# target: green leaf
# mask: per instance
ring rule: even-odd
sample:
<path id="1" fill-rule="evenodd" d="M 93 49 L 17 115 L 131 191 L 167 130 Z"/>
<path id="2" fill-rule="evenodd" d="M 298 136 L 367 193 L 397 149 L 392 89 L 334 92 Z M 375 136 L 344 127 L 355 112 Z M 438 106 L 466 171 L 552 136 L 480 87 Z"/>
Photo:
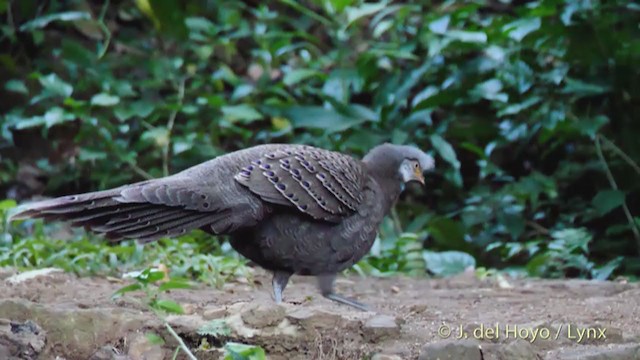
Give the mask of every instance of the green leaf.
<path id="1" fill-rule="evenodd" d="M 165 291 L 173 289 L 191 289 L 192 285 L 183 281 L 171 280 L 161 284 L 158 288 L 160 292 Z"/>
<path id="2" fill-rule="evenodd" d="M 115 292 L 112 296 L 112 298 L 116 298 L 121 296 L 125 294 L 126 293 L 137 291 L 142 289 L 142 285 L 139 283 L 134 283 L 121 288 Z"/>
<path id="3" fill-rule="evenodd" d="M 352 4 L 355 0 L 329 0 L 329 1 L 333 7 L 336 13 L 341 13 L 347 6 Z"/>
<path id="4" fill-rule="evenodd" d="M 443 159 L 452 165 L 456 170 L 460 168 L 460 163 L 457 158 L 455 151 L 451 145 L 443 138 L 439 135 L 435 134 L 431 135 L 430 139 L 433 146 Z"/>
<path id="5" fill-rule="evenodd" d="M 531 276 L 539 276 L 543 274 L 550 258 L 550 254 L 546 253 L 542 253 L 535 256 L 527 263 L 526 267 L 527 273 Z"/>
<path id="6" fill-rule="evenodd" d="M 445 33 L 448 38 L 459 41 L 467 43 L 487 43 L 487 37 L 486 33 L 482 32 L 477 32 L 456 30 L 451 30 Z"/>
<path id="7" fill-rule="evenodd" d="M 597 193 L 592 200 L 592 204 L 595 209 L 600 216 L 604 215 L 615 209 L 623 204 L 625 199 L 625 195 L 622 191 L 616 190 L 604 190 Z"/>
<path id="8" fill-rule="evenodd" d="M 450 15 L 445 15 L 436 20 L 432 21 L 428 26 L 429 30 L 434 33 L 439 34 L 445 34 L 447 30 L 448 26 L 450 22 Z"/>
<path id="9" fill-rule="evenodd" d="M 609 92 L 611 90 L 609 86 L 588 83 L 584 81 L 576 79 L 566 78 L 565 81 L 565 87 L 561 91 L 562 93 L 569 94 L 573 94 L 579 97 L 585 97 L 599 95 Z"/>
<path id="10" fill-rule="evenodd" d="M 23 80 L 11 79 L 13 80 L 8 80 L 5 84 L 4 88 L 8 91 L 25 94 L 28 94 L 28 89 L 25 84 Z"/>
<path id="11" fill-rule="evenodd" d="M 146 14 L 154 20 L 154 22 L 161 31 L 171 34 L 181 39 L 187 38 L 188 30 L 185 21 L 185 13 L 183 3 L 177 0 L 148 0 L 147 4 L 151 7 L 151 11 Z M 139 7 L 142 2 L 136 1 L 136 3 Z"/>
<path id="12" fill-rule="evenodd" d="M 583 253 L 588 253 L 588 245 L 593 238 L 592 236 L 586 228 L 565 228 L 565 229 L 553 231 L 551 235 L 554 240 L 547 245 L 549 249 L 563 253 L 572 253 L 577 250 Z"/>
<path id="13" fill-rule="evenodd" d="M 164 339 L 157 334 L 152 332 L 147 332 L 145 335 L 146 338 L 150 344 L 155 345 L 159 345 L 161 346 L 165 344 L 165 343 Z"/>
<path id="14" fill-rule="evenodd" d="M 449 276 L 464 272 L 469 267 L 475 268 L 476 264 L 475 258 L 467 253 L 456 251 L 433 252 L 426 250 L 423 252 L 423 256 L 427 269 L 434 274 L 440 276 Z"/>
<path id="15" fill-rule="evenodd" d="M 376 3 L 364 3 L 357 7 L 352 7 L 350 6 L 345 8 L 345 12 L 347 16 L 347 26 L 351 24 L 357 20 L 364 17 L 372 15 L 386 8 L 388 5 L 386 1 Z"/>
<path id="16" fill-rule="evenodd" d="M 231 329 L 224 319 L 216 319 L 209 322 L 196 331 L 200 335 L 207 335 L 216 337 L 225 336 L 229 336 L 231 333 Z"/>
<path id="17" fill-rule="evenodd" d="M 467 251 L 469 248 L 469 244 L 464 240 L 465 232 L 465 228 L 460 222 L 444 217 L 438 217 L 429 221 L 427 230 L 437 243 L 450 249 L 454 249 L 463 251 Z"/>
<path id="18" fill-rule="evenodd" d="M 541 25 L 541 20 L 538 16 L 534 18 L 528 18 L 520 19 L 510 23 L 503 26 L 502 31 L 508 35 L 512 39 L 516 41 L 520 41 L 530 33 L 540 29 Z"/>
<path id="19" fill-rule="evenodd" d="M 306 79 L 316 76 L 322 75 L 322 73 L 312 69 L 295 69 L 285 74 L 283 81 L 285 85 L 290 86 L 294 85 Z"/>
<path id="20" fill-rule="evenodd" d="M 538 103 L 543 100 L 537 96 L 533 96 L 522 102 L 521 103 L 511 104 L 505 107 L 496 114 L 500 117 L 507 115 L 514 115 L 519 113 L 524 110 L 529 108 L 534 105 Z"/>
<path id="21" fill-rule="evenodd" d="M 181 305 L 171 300 L 158 300 L 154 302 L 153 302 L 152 306 L 157 309 L 162 310 L 169 313 L 178 314 L 184 314 L 184 310 Z"/>
<path id="22" fill-rule="evenodd" d="M 43 88 L 48 91 L 54 95 L 64 97 L 69 97 L 73 91 L 73 87 L 69 84 L 65 82 L 55 73 L 52 73 L 46 76 L 42 76 L 38 79 Z"/>
<path id="23" fill-rule="evenodd" d="M 50 23 L 54 21 L 61 21 L 65 22 L 83 20 L 91 20 L 91 15 L 87 12 L 72 11 L 68 12 L 64 12 L 51 14 L 39 17 L 23 24 L 19 29 L 21 31 L 28 31 L 40 28 L 44 28 Z"/>
<path id="24" fill-rule="evenodd" d="M 24 129 L 43 126 L 49 128 L 55 125 L 69 121 L 75 120 L 76 118 L 74 114 L 66 111 L 62 108 L 56 106 L 50 109 L 42 116 L 35 116 L 28 118 L 17 118 L 15 125 L 15 129 Z"/>
<path id="25" fill-rule="evenodd" d="M 1 200 L 0 203 L 0 211 L 3 212 L 16 207 L 17 205 L 16 201 L 12 199 L 7 199 L 5 200 Z"/>
<path id="26" fill-rule="evenodd" d="M 603 281 L 609 279 L 613 273 L 621 264 L 624 258 L 623 256 L 618 256 L 610 261 L 604 265 L 599 267 L 592 270 L 592 279 Z"/>
<path id="27" fill-rule="evenodd" d="M 231 342 L 227 342 L 224 347 L 225 351 L 225 360 L 266 360 L 266 356 L 265 351 L 261 347 L 239 343 Z"/>
<path id="28" fill-rule="evenodd" d="M 582 134 L 587 136 L 593 139 L 599 131 L 601 127 L 609 122 L 609 117 L 602 115 L 597 115 L 597 116 L 579 119 L 579 122 L 573 123 L 576 130 Z"/>
<path id="29" fill-rule="evenodd" d="M 249 123 L 263 118 L 263 115 L 250 105 L 243 104 L 241 105 L 233 105 L 223 106 L 221 109 L 224 119 L 232 123 L 238 121 L 245 123 Z"/>
<path id="30" fill-rule="evenodd" d="M 161 280 L 165 277 L 165 273 L 162 271 L 158 269 L 154 268 L 147 268 L 138 274 L 138 275 L 134 278 L 144 284 L 147 284 L 154 283 Z"/>
<path id="31" fill-rule="evenodd" d="M 116 105 L 120 102 L 120 98 L 117 96 L 112 95 L 104 93 L 100 93 L 93 96 L 90 101 L 91 105 L 107 107 Z"/>
<path id="32" fill-rule="evenodd" d="M 490 100 L 494 100 L 504 102 L 508 102 L 508 95 L 501 92 L 503 85 L 501 81 L 497 79 L 491 79 L 478 84 L 471 92 L 472 95 Z"/>
<path id="33" fill-rule="evenodd" d="M 140 136 L 141 140 L 153 142 L 156 146 L 161 148 L 165 146 L 169 143 L 170 137 L 170 133 L 168 129 L 163 126 L 153 128 L 146 131 Z"/>
<path id="34" fill-rule="evenodd" d="M 66 111 L 62 108 L 56 106 L 51 108 L 45 113 L 44 118 L 45 125 L 49 128 L 55 125 L 65 122 L 75 120 L 76 116 L 72 113 Z"/>
<path id="35" fill-rule="evenodd" d="M 93 150 L 83 147 L 79 149 L 78 159 L 84 162 L 87 161 L 91 161 L 104 160 L 108 157 L 106 152 Z"/>
<path id="36" fill-rule="evenodd" d="M 114 112 L 115 116 L 121 121 L 125 121 L 134 116 L 142 118 L 148 117 L 155 109 L 155 105 L 148 101 L 142 100 L 131 102 L 122 102 L 115 107 Z"/>
<path id="37" fill-rule="evenodd" d="M 317 106 L 293 106 L 284 110 L 283 115 L 289 118 L 294 128 L 309 128 L 322 129 L 329 133 L 343 131 L 349 129 L 367 121 L 365 118 L 356 118 L 350 117 L 340 114 L 334 110 L 329 109 Z"/>

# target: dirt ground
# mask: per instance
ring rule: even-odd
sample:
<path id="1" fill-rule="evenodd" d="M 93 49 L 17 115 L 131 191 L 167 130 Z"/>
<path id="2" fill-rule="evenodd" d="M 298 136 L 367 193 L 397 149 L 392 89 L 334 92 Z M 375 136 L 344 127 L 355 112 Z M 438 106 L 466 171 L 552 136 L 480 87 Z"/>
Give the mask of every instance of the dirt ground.
<path id="1" fill-rule="evenodd" d="M 270 277 L 257 269 L 254 283 L 229 283 L 220 291 L 202 285 L 194 290 L 173 291 L 165 296 L 182 304 L 187 311 L 186 315 L 170 316 L 167 320 L 194 350 L 198 359 L 218 359 L 221 353 L 217 348 L 227 340 L 262 345 L 270 359 L 463 359 L 640 359 L 640 285 L 620 282 L 517 280 L 498 281 L 494 279 L 479 280 L 470 274 L 444 279 L 384 278 L 363 278 L 355 276 L 339 279 L 337 291 L 371 305 L 377 311 L 363 312 L 333 303 L 319 296 L 312 278 L 294 277 L 285 292 L 285 303 L 280 306 L 273 304 L 270 295 Z M 61 272 L 55 272 L 17 283 L 10 281 L 13 270 L 0 271 L 0 359 L 8 353 L 20 359 L 171 359 L 176 344 L 158 318 L 130 297 L 112 301 L 111 295 L 128 282 L 119 279 L 78 277 Z M 232 331 L 227 335 L 214 336 L 198 333 L 198 329 L 215 319 L 224 319 Z M 143 334 L 149 331 L 157 332 L 167 343 L 163 346 L 151 344 Z M 31 327 L 16 327 L 28 320 Z"/>

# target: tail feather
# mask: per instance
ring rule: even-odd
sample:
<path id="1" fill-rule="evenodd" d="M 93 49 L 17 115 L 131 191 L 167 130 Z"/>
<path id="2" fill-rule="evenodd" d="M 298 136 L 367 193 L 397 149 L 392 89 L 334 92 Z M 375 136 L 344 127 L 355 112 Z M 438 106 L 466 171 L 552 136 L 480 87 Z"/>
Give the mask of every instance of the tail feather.
<path id="1" fill-rule="evenodd" d="M 174 220 L 160 223 L 151 223 L 144 227 L 137 229 L 133 229 L 121 232 L 119 232 L 119 235 L 126 238 L 135 238 L 147 241 L 161 237 L 170 236 L 175 232 L 180 233 L 186 233 L 186 231 L 196 228 L 211 222 L 212 214 L 188 213 L 182 216 L 178 217 Z"/>
<path id="2" fill-rule="evenodd" d="M 115 232 L 123 233 L 144 228 L 153 224 L 160 223 L 175 216 L 180 214 L 183 210 L 179 209 L 161 209 L 152 209 L 153 211 L 150 215 L 139 217 L 132 217 L 127 221 L 121 221 L 110 224 L 107 222 L 106 224 L 98 226 L 93 226 L 91 230 L 102 233 Z"/>
<path id="3" fill-rule="evenodd" d="M 252 206 L 251 198 L 246 199 L 249 204 L 222 195 L 221 190 L 216 187 L 202 185 L 196 182 L 189 182 L 185 177 L 171 177 L 164 179 L 153 180 L 108 190 L 61 197 L 22 205 L 10 216 L 9 221 L 24 219 L 37 218 L 48 220 L 68 221 L 73 226 L 83 226 L 86 230 L 101 234 L 114 241 L 125 239 L 137 239 L 145 242 L 167 237 L 185 234 L 191 230 L 201 228 L 216 234 L 226 233 L 246 224 L 251 224 L 266 213 L 259 202 Z"/>
<path id="4" fill-rule="evenodd" d="M 118 204 L 118 202 L 112 198 L 117 193 L 116 188 L 112 190 L 108 190 L 77 195 L 67 196 L 25 204 L 17 208 L 15 213 L 9 217 L 9 221 L 33 218 L 45 218 L 49 217 L 58 218 L 69 219 L 83 215 L 88 210 L 104 208 Z"/>
<path id="5" fill-rule="evenodd" d="M 137 239 L 144 242 L 156 240 L 160 238 L 181 235 L 198 228 L 205 227 L 225 217 L 224 213 L 206 212 L 186 209 L 182 206 L 172 206 L 139 201 L 135 202 L 123 201 L 120 188 L 98 192 L 67 196 L 26 204 L 18 207 L 16 212 L 10 216 L 9 221 L 16 220 L 41 218 L 48 221 L 55 220 L 68 221 L 74 227 L 83 226 L 86 230 L 101 234 L 113 241 L 119 241 L 125 239 Z"/>
<path id="6" fill-rule="evenodd" d="M 139 205 L 129 204 L 125 205 L 119 204 L 119 206 L 115 206 L 103 208 L 98 208 L 84 211 L 76 216 L 74 216 L 72 221 L 78 225 L 78 226 L 86 224 L 96 224 L 107 223 L 113 220 L 115 216 L 122 216 L 141 209 L 148 209 L 148 205 L 144 204 L 137 204 Z"/>

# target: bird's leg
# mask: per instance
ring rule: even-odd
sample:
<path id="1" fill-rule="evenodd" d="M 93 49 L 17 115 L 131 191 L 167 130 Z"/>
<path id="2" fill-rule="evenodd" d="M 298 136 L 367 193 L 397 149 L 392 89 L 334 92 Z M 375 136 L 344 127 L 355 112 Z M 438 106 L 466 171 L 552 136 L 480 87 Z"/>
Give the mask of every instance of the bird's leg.
<path id="1" fill-rule="evenodd" d="M 290 278 L 292 274 L 288 272 L 282 271 L 274 271 L 272 281 L 273 296 L 276 304 L 280 304 L 282 301 L 282 293 L 286 287 Z"/>
<path id="2" fill-rule="evenodd" d="M 351 306 L 363 311 L 370 311 L 369 307 L 366 305 L 356 301 L 335 293 L 334 290 L 334 283 L 336 278 L 336 274 L 330 274 L 328 275 L 321 275 L 317 276 L 318 286 L 321 292 L 324 297 L 333 301 L 350 306 Z"/>

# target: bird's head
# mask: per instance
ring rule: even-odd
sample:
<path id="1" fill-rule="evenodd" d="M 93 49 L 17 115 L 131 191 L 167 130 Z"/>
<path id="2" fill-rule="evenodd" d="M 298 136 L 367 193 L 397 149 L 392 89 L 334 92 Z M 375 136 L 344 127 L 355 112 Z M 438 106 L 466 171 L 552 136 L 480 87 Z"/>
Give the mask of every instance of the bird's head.
<path id="1" fill-rule="evenodd" d="M 362 161 L 372 170 L 377 170 L 381 173 L 388 176 L 395 176 L 401 180 L 404 184 L 414 181 L 416 181 L 424 185 L 425 182 L 423 172 L 431 170 L 435 167 L 435 162 L 434 158 L 413 146 L 386 143 L 375 147 L 369 151 Z"/>

